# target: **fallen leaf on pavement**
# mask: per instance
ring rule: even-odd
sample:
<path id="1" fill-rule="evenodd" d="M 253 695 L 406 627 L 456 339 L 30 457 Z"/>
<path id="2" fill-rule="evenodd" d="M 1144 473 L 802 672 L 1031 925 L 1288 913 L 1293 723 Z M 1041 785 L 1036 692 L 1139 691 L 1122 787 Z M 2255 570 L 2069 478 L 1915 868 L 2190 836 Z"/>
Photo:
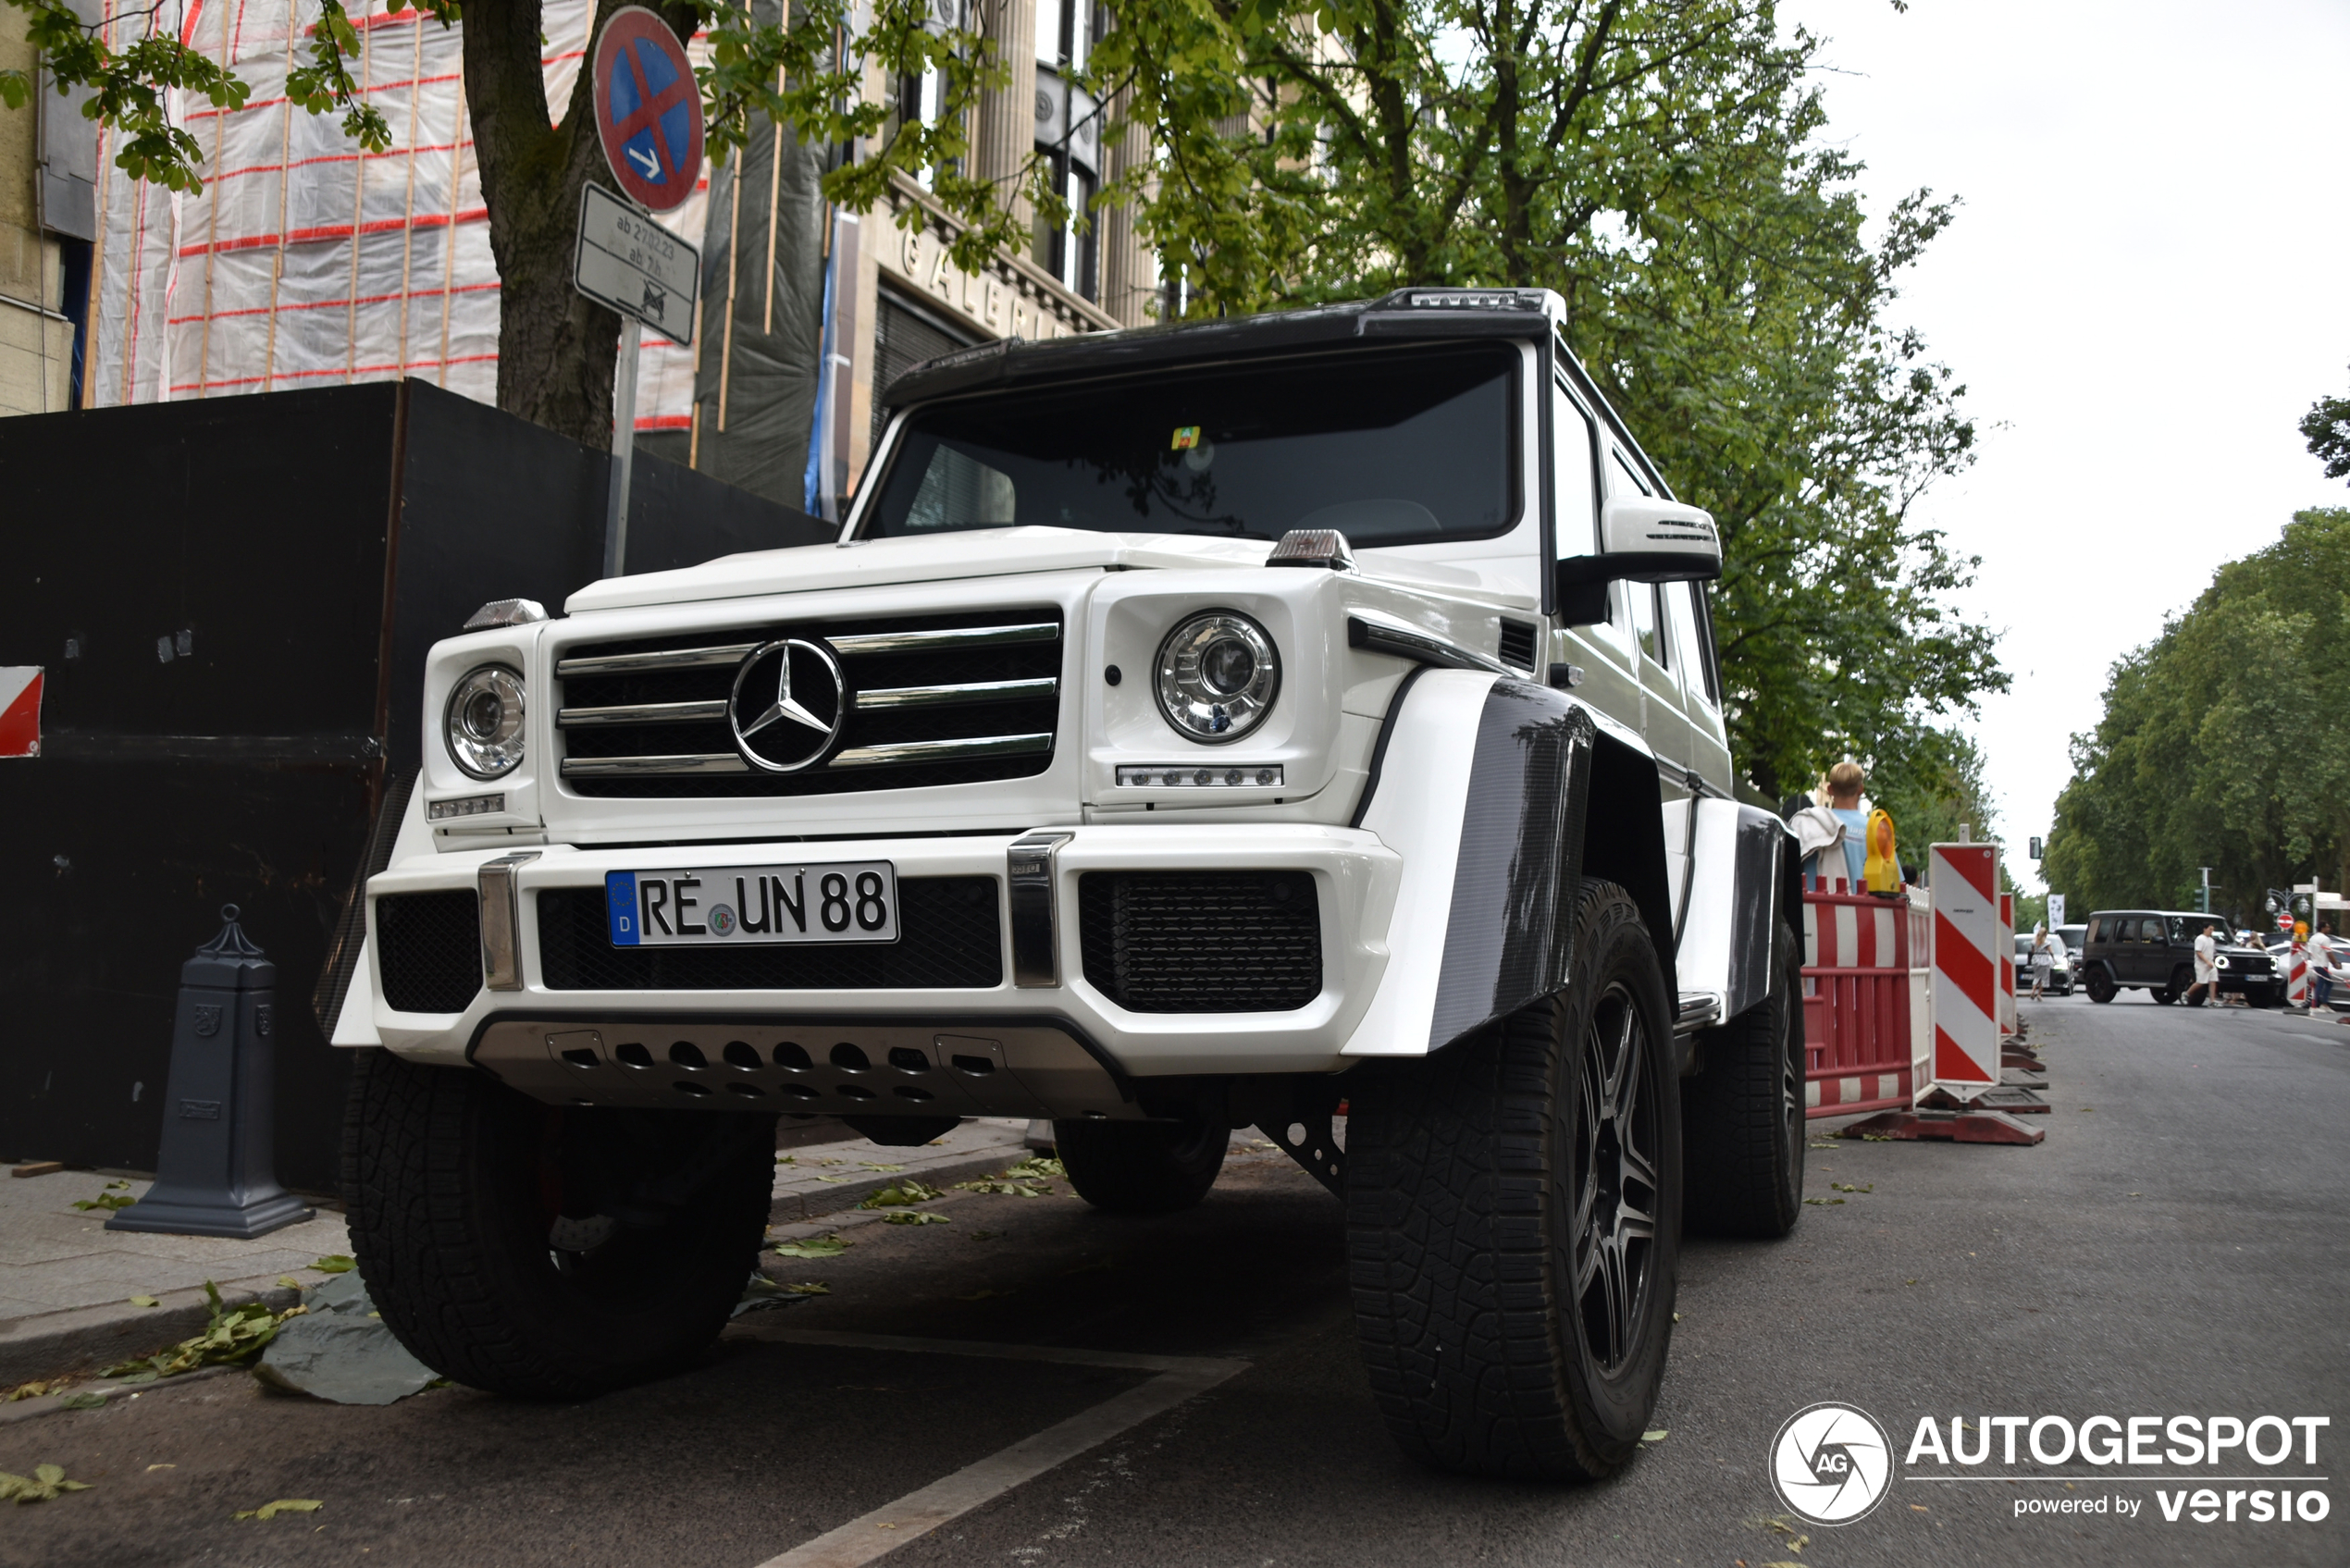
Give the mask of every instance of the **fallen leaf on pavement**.
<path id="1" fill-rule="evenodd" d="M 356 1267 L 355 1259 L 349 1254 L 328 1254 L 315 1259 L 308 1266 L 315 1272 L 337 1274 L 348 1272 Z"/>
<path id="2" fill-rule="evenodd" d="M 1659 1428 L 1643 1431 L 1640 1441 L 1651 1443 L 1660 1442 L 1666 1439 L 1669 1434 L 1669 1429 Z"/>
<path id="3" fill-rule="evenodd" d="M 84 1391 L 64 1395 L 59 1400 L 59 1408 L 76 1410 L 103 1408 L 107 1401 L 105 1394 L 93 1391 Z"/>
<path id="4" fill-rule="evenodd" d="M 148 1295 L 134 1295 L 128 1298 L 129 1304 L 144 1308 L 151 1308 L 160 1305 L 158 1298 Z"/>
<path id="5" fill-rule="evenodd" d="M 153 1356 L 133 1359 L 105 1369 L 99 1376 L 128 1380 L 175 1376 L 209 1364 L 241 1363 L 269 1343 L 285 1319 L 304 1315 L 307 1309 L 299 1305 L 276 1313 L 260 1302 L 252 1302 L 232 1310 L 226 1307 L 216 1285 L 208 1279 L 204 1285 L 211 1305 L 211 1316 L 205 1329 Z"/>
<path id="6" fill-rule="evenodd" d="M 0 1499 L 11 1499 L 20 1505 L 56 1499 L 65 1492 L 90 1489 L 87 1484 L 68 1480 L 62 1467 L 55 1464 L 36 1465 L 33 1476 L 28 1477 L 0 1472 Z"/>
<path id="7" fill-rule="evenodd" d="M 1836 1191 L 1850 1193 L 1864 1193 L 1873 1192 L 1874 1184 L 1850 1184 L 1831 1182 L 1831 1189 Z"/>
<path id="8" fill-rule="evenodd" d="M 774 1163 L 778 1165 L 794 1165 L 798 1163 L 795 1156 L 778 1153 L 774 1157 Z"/>
<path id="9" fill-rule="evenodd" d="M 254 1510 L 238 1512 L 232 1516 L 238 1520 L 248 1519 L 271 1520 L 284 1513 L 317 1512 L 324 1504 L 316 1500 L 285 1499 L 272 1501 Z"/>
<path id="10" fill-rule="evenodd" d="M 813 1176 L 814 1179 L 823 1182 L 836 1184 L 843 1183 L 850 1179 L 849 1178 L 830 1176 L 818 1173 Z"/>
<path id="11" fill-rule="evenodd" d="M 907 1206 L 934 1200 L 944 1195 L 944 1191 L 911 1178 L 885 1187 L 860 1203 L 858 1207 L 867 1209 Z"/>
<path id="12" fill-rule="evenodd" d="M 777 1244 L 773 1250 L 779 1255 L 812 1259 L 836 1256 L 853 1244 L 836 1235 L 785 1241 Z"/>
<path id="13" fill-rule="evenodd" d="M 806 1296 L 827 1295 L 831 1293 L 827 1285 L 821 1281 L 784 1282 L 780 1288 L 788 1294 Z"/>
<path id="14" fill-rule="evenodd" d="M 60 1378 L 43 1381 L 31 1381 L 10 1388 L 6 1396 L 6 1402 L 41 1397 L 58 1392 L 68 1386 L 68 1380 Z"/>
<path id="15" fill-rule="evenodd" d="M 886 1215 L 884 1222 L 894 1225 L 929 1225 L 950 1222 L 950 1216 L 936 1213 L 910 1210 L 901 1210 Z"/>
<path id="16" fill-rule="evenodd" d="M 900 1172 L 905 1168 L 902 1165 L 879 1163 L 868 1161 L 859 1161 L 859 1165 L 863 1168 L 878 1172 L 890 1173 Z"/>

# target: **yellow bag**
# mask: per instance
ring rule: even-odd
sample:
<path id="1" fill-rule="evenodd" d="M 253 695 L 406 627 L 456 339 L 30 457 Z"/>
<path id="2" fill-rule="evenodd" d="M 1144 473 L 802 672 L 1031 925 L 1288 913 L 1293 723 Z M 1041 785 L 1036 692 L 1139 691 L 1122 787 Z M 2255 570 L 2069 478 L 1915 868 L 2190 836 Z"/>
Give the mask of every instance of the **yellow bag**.
<path id="1" fill-rule="evenodd" d="M 1873 811 L 1866 829 L 1866 854 L 1863 871 L 1864 887 L 1871 893 L 1898 894 L 1902 884 L 1895 851 L 1896 838 L 1893 821 L 1886 810 L 1879 809 Z"/>

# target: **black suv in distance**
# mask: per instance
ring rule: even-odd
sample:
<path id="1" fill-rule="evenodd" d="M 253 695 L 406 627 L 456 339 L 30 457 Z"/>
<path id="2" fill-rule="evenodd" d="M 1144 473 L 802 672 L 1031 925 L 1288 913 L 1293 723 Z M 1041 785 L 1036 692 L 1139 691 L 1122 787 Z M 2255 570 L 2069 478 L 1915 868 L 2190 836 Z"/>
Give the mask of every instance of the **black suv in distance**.
<path id="1" fill-rule="evenodd" d="M 2270 1006 L 2282 1002 L 2285 984 L 2272 959 L 2264 950 L 2232 942 L 2225 918 L 2191 912 L 2159 911 L 2101 911 L 2089 918 L 2081 966 L 2081 983 L 2095 1003 L 2109 1003 L 2121 989 L 2147 989 L 2157 1004 L 2168 1004 L 2183 996 L 2194 982 L 2194 943 L 2206 922 L 2214 924 L 2220 940 L 2217 957 L 2219 991 L 2242 994 L 2251 1006 Z M 2191 1005 L 2202 1003 L 2200 993 Z"/>

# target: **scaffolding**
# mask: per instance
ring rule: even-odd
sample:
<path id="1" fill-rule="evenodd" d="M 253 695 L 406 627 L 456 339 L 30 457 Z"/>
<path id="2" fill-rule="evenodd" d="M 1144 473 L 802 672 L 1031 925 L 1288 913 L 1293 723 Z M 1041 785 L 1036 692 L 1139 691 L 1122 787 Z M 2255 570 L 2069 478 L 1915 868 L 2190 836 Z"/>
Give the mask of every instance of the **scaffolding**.
<path id="1" fill-rule="evenodd" d="M 371 154 L 343 135 L 337 115 L 311 116 L 285 97 L 287 72 L 300 63 L 319 9 L 315 0 L 172 0 L 157 12 L 128 0 L 107 0 L 106 43 L 121 50 L 153 26 L 173 26 L 183 43 L 229 67 L 253 89 L 243 106 L 225 111 L 175 91 L 171 111 L 204 148 L 204 191 L 191 196 L 130 179 L 112 165 L 116 132 L 102 130 L 87 406 L 138 403 L 416 377 L 485 402 L 495 402 L 500 293 L 463 84 L 461 29 L 373 0 L 348 7 L 363 43 L 351 74 L 392 130 L 390 148 Z M 649 335 L 643 339 L 636 426 L 642 432 L 690 426 L 697 352 Z M 589 0 L 547 0 L 542 63 L 549 104 L 566 105 L 588 46 L 595 9 Z M 660 221 L 690 242 L 701 244 L 710 205 L 707 163 L 693 196 Z"/>

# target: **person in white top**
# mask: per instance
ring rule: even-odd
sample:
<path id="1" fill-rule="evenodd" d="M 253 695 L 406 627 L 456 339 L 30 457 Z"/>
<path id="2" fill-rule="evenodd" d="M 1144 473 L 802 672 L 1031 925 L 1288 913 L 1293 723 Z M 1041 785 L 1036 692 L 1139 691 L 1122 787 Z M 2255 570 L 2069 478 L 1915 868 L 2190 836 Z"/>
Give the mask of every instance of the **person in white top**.
<path id="1" fill-rule="evenodd" d="M 2218 972 L 2217 962 L 2218 941 L 2215 935 L 2215 922 L 2206 921 L 2194 943 L 2194 982 L 2187 991 L 2185 1000 L 2192 1006 L 2195 1000 L 2197 992 L 2208 987 L 2208 999 L 2218 1000 L 2217 984 Z"/>
<path id="2" fill-rule="evenodd" d="M 2312 1013 L 2328 1006 L 2340 945 L 2331 933 L 2330 922 L 2320 921 L 2307 944 L 2310 1004 Z"/>
<path id="3" fill-rule="evenodd" d="M 2054 951 L 2051 939 L 2045 923 L 2035 928 L 2029 956 L 2032 977 L 2031 997 L 2035 1000 L 2045 999 L 2043 991 L 2053 968 Z"/>

